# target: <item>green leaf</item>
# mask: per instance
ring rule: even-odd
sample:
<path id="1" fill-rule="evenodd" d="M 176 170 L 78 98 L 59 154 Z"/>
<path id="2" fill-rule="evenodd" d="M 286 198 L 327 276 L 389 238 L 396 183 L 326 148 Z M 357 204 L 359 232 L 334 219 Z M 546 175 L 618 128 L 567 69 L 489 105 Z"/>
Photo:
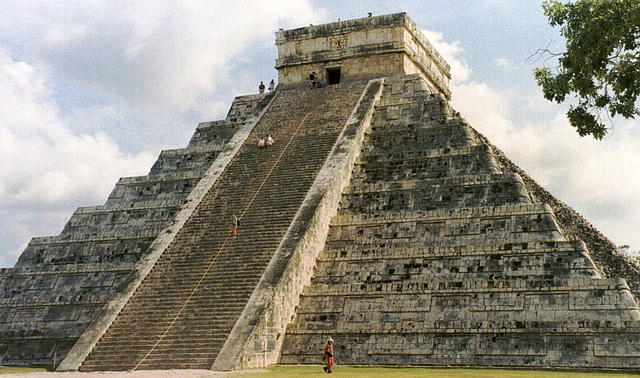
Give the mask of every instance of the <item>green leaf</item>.
<path id="1" fill-rule="evenodd" d="M 552 27 L 559 27 L 559 31 L 566 41 L 566 51 L 558 56 L 558 65 L 553 72 L 547 67 L 534 69 L 534 78 L 541 88 L 545 99 L 561 103 L 565 102 L 569 97 L 578 99 L 580 105 L 572 107 L 567 114 L 571 124 L 581 136 L 591 135 L 596 139 L 602 139 L 608 129 L 601 120 L 601 114 L 620 115 L 626 118 L 633 118 L 640 113 L 635 105 L 640 95 L 640 0 L 580 0 L 564 3 L 554 0 L 542 2 L 543 11 Z"/>

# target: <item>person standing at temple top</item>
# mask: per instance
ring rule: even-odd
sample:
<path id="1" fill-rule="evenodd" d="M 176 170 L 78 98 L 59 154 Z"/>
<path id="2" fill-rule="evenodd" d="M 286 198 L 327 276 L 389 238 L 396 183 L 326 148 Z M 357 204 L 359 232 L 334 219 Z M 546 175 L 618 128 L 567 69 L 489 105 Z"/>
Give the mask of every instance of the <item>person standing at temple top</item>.
<path id="1" fill-rule="evenodd" d="M 263 82 L 261 80 L 259 87 L 259 93 L 264 93 L 265 89 L 265 86 Z"/>
<path id="2" fill-rule="evenodd" d="M 269 92 L 273 92 L 275 88 L 275 83 L 273 78 L 270 83 L 268 88 Z"/>
<path id="3" fill-rule="evenodd" d="M 314 70 L 309 76 L 310 83 L 311 87 L 312 88 L 316 86 L 316 74 Z"/>

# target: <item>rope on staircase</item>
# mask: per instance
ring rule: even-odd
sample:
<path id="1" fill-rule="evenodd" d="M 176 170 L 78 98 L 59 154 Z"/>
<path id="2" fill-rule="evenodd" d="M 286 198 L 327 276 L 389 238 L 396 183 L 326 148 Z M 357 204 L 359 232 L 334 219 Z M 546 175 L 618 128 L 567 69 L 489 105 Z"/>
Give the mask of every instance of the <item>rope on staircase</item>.
<path id="1" fill-rule="evenodd" d="M 132 370 L 135 371 L 150 355 L 164 338 L 183 312 L 199 288 L 213 266 L 220 254 L 232 236 L 228 235 L 216 253 L 213 259 L 204 272 L 188 297 L 176 315 L 160 337 L 152 347 Z M 306 120 L 313 110 L 310 110 L 305 116 L 293 133 L 287 143 L 271 168 L 245 208 L 240 215 L 239 219 L 242 219 L 256 198 L 274 170 L 286 152 L 295 137 Z"/>

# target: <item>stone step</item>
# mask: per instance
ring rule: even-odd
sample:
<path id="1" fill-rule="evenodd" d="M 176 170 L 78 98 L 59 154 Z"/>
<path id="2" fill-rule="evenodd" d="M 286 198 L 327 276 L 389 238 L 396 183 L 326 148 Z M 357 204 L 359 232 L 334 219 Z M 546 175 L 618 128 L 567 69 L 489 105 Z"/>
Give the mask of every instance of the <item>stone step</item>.
<path id="1" fill-rule="evenodd" d="M 498 186 L 511 185 L 520 187 L 524 190 L 524 185 L 519 175 L 512 173 L 499 173 L 497 174 L 483 174 L 467 175 L 445 178 L 422 180 L 408 180 L 386 183 L 387 182 L 363 184 L 357 182 L 351 183 L 345 189 L 343 193 L 345 195 L 372 193 L 380 193 L 406 191 L 421 191 L 433 190 L 442 187 L 448 187 L 455 188 L 459 187 L 464 188 L 470 186 L 491 186 L 493 192 L 498 192 Z M 521 194 L 525 198 L 530 197 L 526 191 Z"/>
<path id="2" fill-rule="evenodd" d="M 130 234 L 128 238 L 117 238 L 114 233 L 100 235 L 103 237 L 83 237 L 71 238 L 67 235 L 55 237 L 44 237 L 32 239 L 30 243 L 18 260 L 16 267 L 22 267 L 46 265 L 56 268 L 79 266 L 83 266 L 87 264 L 131 264 L 136 262 L 151 244 L 157 234 L 156 232 L 150 233 L 145 232 L 140 235 Z"/>
<path id="3" fill-rule="evenodd" d="M 161 152 L 159 157 L 151 168 L 149 174 L 153 175 L 173 173 L 184 171 L 199 171 L 203 173 L 208 169 L 223 149 L 226 144 L 227 140 L 220 139 L 219 143 L 212 143 L 206 146 L 200 147 L 166 150 Z"/>
<path id="4" fill-rule="evenodd" d="M 453 148 L 452 147 L 431 149 L 429 145 L 425 145 L 422 149 L 389 148 L 389 149 L 372 148 L 361 154 L 355 162 L 356 166 L 362 165 L 373 166 L 382 166 L 399 162 L 410 161 L 410 162 L 419 161 L 440 160 L 444 161 L 451 158 L 471 156 L 491 155 L 491 151 L 489 147 L 485 145 L 480 145 L 464 146 Z"/>
<path id="5" fill-rule="evenodd" d="M 485 174 L 455 177 L 445 177 L 437 179 L 416 180 L 393 182 L 380 182 L 368 184 L 352 181 L 343 194 L 341 212 L 377 211 L 394 210 L 416 210 L 451 209 L 464 207 L 497 206 L 511 204 L 532 202 L 531 198 L 519 176 L 510 174 Z"/>
<path id="6" fill-rule="evenodd" d="M 363 145 L 363 153 L 366 154 L 370 151 L 384 150 L 388 148 L 397 148 L 402 145 L 408 150 L 418 150 L 422 148 L 437 149 L 456 148 L 479 145 L 479 143 L 469 125 L 462 121 L 457 120 L 453 121 L 449 121 L 445 124 L 434 126 L 422 123 L 408 124 L 400 122 L 376 122 L 371 128 Z"/>
<path id="7" fill-rule="evenodd" d="M 89 289 L 81 287 L 76 288 L 54 297 L 45 295 L 54 291 L 59 291 L 59 289 L 54 287 L 38 289 L 34 289 L 31 287 L 23 288 L 24 291 L 29 291 L 33 297 L 26 298 L 17 296 L 13 293 L 8 293 L 0 299 L 0 304 L 6 309 L 11 306 L 13 312 L 17 312 L 24 309 L 37 308 L 48 308 L 48 311 L 54 312 L 56 307 L 61 308 L 65 306 L 74 305 L 82 306 L 86 310 L 93 306 L 98 308 L 108 301 L 111 296 L 116 292 L 113 286 L 107 289 L 103 288 L 93 288 Z M 69 309 L 67 313 L 72 312 Z M 17 287 L 16 290 L 21 289 Z"/>
<path id="8" fill-rule="evenodd" d="M 194 348 L 212 343 L 212 333 L 214 329 L 223 344 L 225 336 L 231 329 L 235 322 L 235 317 L 229 317 L 228 319 L 218 320 L 212 319 L 208 325 L 203 322 L 194 324 L 187 327 L 170 327 L 172 319 L 161 322 L 155 328 L 145 328 L 137 327 L 133 325 L 126 329 L 122 328 L 112 331 L 104 335 L 108 338 L 103 341 L 103 351 L 109 348 L 118 350 L 123 349 L 130 345 L 132 349 L 144 349 L 143 342 L 154 343 L 164 336 L 167 342 L 189 345 Z M 183 322 L 190 319 L 180 318 L 176 321 Z"/>
<path id="9" fill-rule="evenodd" d="M 108 213 L 120 211 L 129 211 L 143 209 L 151 209 L 166 208 L 181 207 L 184 203 L 184 199 L 180 198 L 174 199 L 159 200 L 152 198 L 150 198 L 145 201 L 131 202 L 125 205 L 121 204 L 115 204 L 81 207 L 77 208 L 74 214 L 84 214 L 101 213 L 103 212 Z"/>
<path id="10" fill-rule="evenodd" d="M 317 284 L 355 281 L 371 283 L 421 279 L 436 276 L 444 280 L 477 279 L 536 279 L 552 277 L 583 277 L 599 278 L 599 274 L 590 260 L 585 260 L 583 256 L 559 255 L 555 258 L 541 255 L 537 258 L 530 256 L 524 263 L 519 256 L 509 258 L 489 257 L 482 259 L 447 261 L 424 260 L 416 262 L 414 258 L 407 258 L 398 262 L 388 261 L 377 263 L 370 262 L 366 265 L 362 263 L 341 264 L 327 263 L 320 265 L 314 275 Z M 561 258 L 564 263 L 551 264 Z"/>
<path id="11" fill-rule="evenodd" d="M 45 276 L 53 274 L 93 273 L 106 271 L 113 272 L 129 272 L 134 267 L 135 263 L 116 263 L 104 262 L 102 263 L 96 263 L 80 264 L 56 266 L 52 266 L 48 265 L 40 267 L 32 266 L 26 266 L 10 268 L 0 268 L 0 277 L 5 277 L 9 278 L 22 276 L 31 277 Z"/>
<path id="12" fill-rule="evenodd" d="M 483 335 L 492 338 L 509 337 L 510 335 L 531 338 L 552 336 L 557 337 L 566 336 L 573 339 L 580 334 L 600 335 L 614 341 L 619 333 L 615 330 L 624 329 L 626 334 L 636 340 L 640 340 L 640 329 L 637 321 L 632 322 L 622 322 L 609 326 L 597 320 L 574 321 L 570 320 L 531 321 L 524 318 L 511 321 L 494 321 L 490 320 L 464 321 L 431 320 L 412 322 L 409 314 L 400 326 L 389 321 L 388 326 L 393 326 L 402 330 L 404 343 L 416 338 L 447 337 L 452 337 L 450 329 L 455 329 L 456 337 L 469 336 L 473 338 Z M 384 326 L 380 324 L 381 330 L 373 333 L 367 329 L 366 322 L 345 323 L 344 329 L 339 326 L 329 331 L 329 326 L 322 327 L 315 330 L 302 330 L 294 329 L 286 333 L 286 342 L 297 345 L 286 347 L 280 357 L 283 361 L 286 356 L 303 355 L 314 350 L 317 359 L 318 340 L 324 340 L 329 333 L 336 340 L 345 339 L 351 336 L 359 336 L 365 339 L 373 338 L 379 340 L 388 337 L 397 337 L 398 333 L 384 330 Z M 411 354 L 405 349 L 398 348 L 398 352 L 404 354 Z M 630 323 L 636 324 L 628 328 L 624 328 Z M 374 321 L 376 325 L 383 322 Z"/>
<path id="13" fill-rule="evenodd" d="M 194 262 L 200 262 L 204 263 L 211 262 L 211 256 L 208 254 L 204 256 L 189 256 L 184 259 L 175 258 L 158 265 L 159 269 L 163 269 L 165 273 L 171 274 L 170 273 L 179 271 L 182 274 L 177 279 L 182 280 L 189 279 L 195 276 L 200 276 L 204 271 L 203 269 L 195 270 L 188 270 L 191 265 L 192 267 Z M 237 266 L 230 265 L 217 267 L 217 269 L 209 272 L 209 275 L 215 275 L 222 278 L 225 277 L 230 278 L 237 277 L 238 281 L 240 273 L 263 267 L 264 262 L 264 258 L 254 261 L 245 261 L 245 270 Z M 169 277 L 168 279 L 173 279 L 173 277 Z M 239 255 L 235 255 L 236 257 L 240 257 Z"/>
<path id="14" fill-rule="evenodd" d="M 331 226 L 335 227 L 344 226 L 370 226 L 380 224 L 411 222 L 416 222 L 420 223 L 437 221 L 452 220 L 464 220 L 492 218 L 503 218 L 523 216 L 530 216 L 534 217 L 538 220 L 555 219 L 552 209 L 549 205 L 536 203 L 522 203 L 520 204 L 514 204 L 498 206 L 473 207 L 453 209 L 423 210 L 411 211 L 386 211 L 373 214 L 364 213 L 356 214 L 339 214 L 333 217 L 331 221 Z"/>
<path id="15" fill-rule="evenodd" d="M 170 173 L 162 174 L 146 175 L 123 177 L 119 179 L 116 185 L 165 185 L 169 183 L 192 179 L 198 179 L 202 176 L 196 172 L 186 171 L 179 173 Z"/>
<path id="16" fill-rule="evenodd" d="M 137 230 L 145 230 L 149 228 L 158 229 L 164 228 L 165 224 L 175 217 L 180 208 L 180 206 L 148 209 L 144 209 L 113 211 L 96 211 L 92 213 L 74 214 L 64 228 L 61 235 L 76 234 L 84 234 L 98 232 L 118 231 L 124 227 L 130 232 Z"/>
<path id="17" fill-rule="evenodd" d="M 219 282 L 223 279 L 229 286 L 246 282 L 247 277 L 255 277 L 255 273 L 253 274 L 248 273 L 244 274 L 248 270 L 242 270 L 238 269 L 229 271 L 220 269 L 207 271 L 205 276 L 205 270 L 184 272 L 174 268 L 174 269 L 163 270 L 165 277 L 158 277 L 155 283 L 160 284 L 165 283 L 169 285 L 179 286 L 193 281 L 193 279 L 204 279 L 203 283 L 207 283 L 210 279 Z M 180 276 L 176 277 L 171 276 L 173 272 L 181 272 Z M 260 267 L 264 268 L 264 262 L 261 264 L 254 264 L 256 269 Z M 246 268 L 251 269 L 251 265 Z"/>
<path id="18" fill-rule="evenodd" d="M 521 204 L 513 205 L 443 210 L 380 212 L 373 214 L 361 214 L 357 215 L 341 214 L 334 217 L 327 240 L 327 249 L 341 249 L 356 246 L 360 249 L 381 248 L 411 248 L 420 247 L 493 244 L 497 243 L 512 244 L 564 241 L 563 236 L 550 207 L 542 204 Z"/>
<path id="19" fill-rule="evenodd" d="M 343 250 L 327 250 L 318 261 L 314 277 L 315 283 L 327 283 L 350 278 L 356 281 L 396 281 L 401 277 L 412 277 L 422 275 L 454 280 L 464 276 L 471 279 L 482 278 L 535 278 L 539 276 L 567 277 L 573 274 L 579 276 L 600 277 L 582 242 L 538 242 L 526 244 L 523 249 L 521 245 L 514 249 L 512 244 L 496 245 L 493 249 L 488 246 L 480 246 L 476 249 L 471 246 L 432 247 L 396 248 L 367 248 L 357 249 L 353 247 Z"/>
<path id="20" fill-rule="evenodd" d="M 242 306 L 242 300 L 246 300 L 252 291 L 247 292 L 248 286 L 229 287 L 228 293 L 222 293 L 219 287 L 205 287 L 203 284 L 198 287 L 194 286 L 186 287 L 181 291 L 166 292 L 164 296 L 159 295 L 153 296 L 153 293 L 142 291 L 137 292 L 134 296 L 137 302 L 133 302 L 128 305 L 128 311 L 135 311 L 145 313 L 156 311 L 147 307 L 153 305 L 161 309 L 166 306 L 175 307 L 177 311 L 188 300 L 192 303 L 196 303 L 201 307 L 209 309 L 210 307 L 219 308 L 219 311 L 226 311 L 223 309 L 230 308 L 236 309 Z M 163 286 L 160 290 L 167 290 Z M 219 303 L 224 303 L 224 306 L 220 306 Z M 223 302 L 218 302 L 222 299 L 226 300 Z M 124 319 L 122 321 L 126 322 L 128 320 Z"/>
<path id="21" fill-rule="evenodd" d="M 162 308 L 165 306 L 175 306 L 173 299 L 187 298 L 193 291 L 193 287 L 189 287 L 182 289 L 168 290 L 165 285 L 161 287 L 162 292 L 155 293 L 151 291 L 141 291 L 138 296 L 144 295 L 143 305 L 148 305 L 152 304 Z M 219 283 L 216 286 L 210 285 L 198 287 L 197 295 L 203 295 L 208 294 L 208 298 L 214 299 L 227 298 L 233 298 L 242 294 L 246 295 L 247 291 L 252 292 L 249 290 L 253 287 L 249 285 L 234 287 L 225 287 L 223 283 Z M 191 300 L 192 302 L 205 300 L 197 297 Z M 217 295 L 221 290 L 225 290 L 226 294 Z M 156 282 L 149 282 L 152 284 L 160 286 L 160 284 Z M 184 301 L 178 300 L 179 305 Z M 230 307 L 233 303 L 228 303 Z M 143 306 L 142 312 L 145 311 Z"/>
<path id="22" fill-rule="evenodd" d="M 339 356 L 345 359 L 353 355 L 373 358 L 377 355 L 390 355 L 396 359 L 400 353 L 406 357 L 428 357 L 442 358 L 450 346 L 455 343 L 455 352 L 479 356 L 488 355 L 487 361 L 500 359 L 500 355 L 524 356 L 530 359 L 542 356 L 539 346 L 546 347 L 564 340 L 575 343 L 586 328 L 591 330 L 583 325 L 565 327 L 563 323 L 556 323 L 557 329 L 551 324 L 544 324 L 539 330 L 526 331 L 527 325 L 534 329 L 543 324 L 528 322 L 524 323 L 519 321 L 511 324 L 496 323 L 497 333 L 483 330 L 473 331 L 474 324 L 469 324 L 471 327 L 464 331 L 460 329 L 456 333 L 446 332 L 462 322 L 442 322 L 424 332 L 407 328 L 402 335 L 391 333 L 368 333 L 362 332 L 332 333 L 336 343 L 345 347 Z M 318 359 L 318 343 L 322 348 L 321 340 L 325 338 L 324 333 L 292 333 L 287 335 L 283 352 L 281 356 L 281 363 L 313 363 L 311 358 Z M 639 335 L 632 333 L 624 335 L 604 331 L 588 336 L 591 341 L 601 345 L 608 341 L 624 343 L 639 339 Z M 358 349 L 349 350 L 355 343 Z M 389 364 L 385 360 L 381 360 L 381 364 Z M 420 364 L 419 360 L 413 363 Z M 308 359 L 304 362 L 300 359 Z"/>
<path id="23" fill-rule="evenodd" d="M 354 295 L 383 295 L 391 293 L 418 294 L 428 294 L 493 293 L 506 292 L 510 295 L 515 292 L 531 293 L 552 292 L 562 293 L 584 291 L 591 292 L 629 290 L 626 281 L 619 279 L 592 279 L 588 277 L 562 278 L 549 277 L 525 280 L 497 279 L 462 280 L 439 280 L 436 276 L 423 280 L 410 280 L 394 282 L 382 282 L 378 283 L 356 282 L 333 285 L 313 283 L 305 287 L 303 295 L 313 296 L 330 295 L 346 295 L 350 293 Z"/>
<path id="24" fill-rule="evenodd" d="M 108 345 L 115 349 L 121 348 L 131 350 L 150 350 L 154 347 L 159 350 L 168 349 L 173 349 L 177 352 L 181 352 L 187 354 L 194 354 L 204 350 L 209 350 L 219 348 L 225 341 L 225 334 L 213 335 L 210 333 L 200 335 L 194 334 L 194 342 L 190 342 L 188 338 L 181 339 L 167 338 L 166 336 L 162 338 L 163 334 L 153 335 L 146 334 L 147 339 L 137 339 L 135 340 L 123 338 L 120 343 L 112 341 L 105 341 L 104 345 Z M 103 356 L 113 354 L 107 350 L 103 350 Z M 209 344 L 200 344 L 199 341 L 203 341 Z"/>
<path id="25" fill-rule="evenodd" d="M 155 200 L 169 200 L 177 198 L 185 198 L 196 185 L 201 178 L 204 172 L 191 172 L 187 171 L 149 176 L 128 177 L 120 179 L 109 196 L 106 205 L 110 206 L 113 202 L 148 201 L 151 197 Z"/>
<path id="26" fill-rule="evenodd" d="M 124 321 L 115 328 L 109 330 L 108 335 L 127 330 L 134 332 L 137 330 L 149 330 L 164 331 L 177 318 L 183 319 L 188 319 L 190 322 L 189 328 L 205 330 L 210 330 L 212 324 L 226 324 L 232 327 L 233 323 L 228 322 L 234 318 L 228 314 L 235 314 L 238 309 L 242 310 L 244 306 L 238 305 L 231 305 L 224 309 L 220 306 L 205 308 L 206 303 L 189 303 L 185 309 L 189 312 L 182 312 L 174 311 L 170 313 L 159 306 L 153 311 L 133 311 L 142 316 L 147 316 L 156 318 L 155 323 L 151 329 L 132 320 Z M 210 314 L 211 311 L 216 311 L 214 315 Z M 147 336 L 152 336 L 154 333 L 148 333 Z M 181 329 L 177 325 L 174 329 Z M 198 308 L 193 309 L 194 305 Z"/>
<path id="27" fill-rule="evenodd" d="M 209 361 L 209 364 L 213 363 L 213 359 L 219 350 L 222 344 L 206 348 L 194 348 L 191 350 L 187 349 L 188 345 L 180 345 L 168 346 L 159 345 L 149 354 L 141 365 L 154 361 L 156 362 L 160 359 L 165 358 L 168 353 L 172 356 L 169 363 L 178 363 L 191 359 L 202 362 Z M 127 361 L 135 365 L 142 359 L 138 356 L 131 356 L 133 357 L 121 359 L 122 362 Z M 116 356 L 118 356 L 113 354 L 106 354 L 102 356 L 105 360 Z M 130 352 L 136 352 L 136 349 L 131 349 Z M 100 366 L 99 363 L 94 365 Z"/>
<path id="28" fill-rule="evenodd" d="M 104 370 L 125 371 L 129 371 L 136 367 L 136 371 L 153 370 L 179 370 L 183 369 L 188 370 L 210 370 L 212 361 L 203 357 L 202 361 L 189 358 L 185 359 L 185 361 L 167 361 L 165 357 L 160 357 L 156 360 L 149 359 L 148 362 L 140 364 L 139 366 L 133 363 L 129 366 L 125 365 L 115 368 L 111 368 L 111 365 L 100 365 L 96 366 L 92 369 L 80 369 L 80 371 L 99 371 Z"/>
<path id="29" fill-rule="evenodd" d="M 448 178 L 456 176 L 465 176 L 481 174 L 501 174 L 500 170 L 491 154 L 486 151 L 481 145 L 453 150 L 450 154 L 441 153 L 425 150 L 414 154 L 392 151 L 386 153 L 382 152 L 376 155 L 370 155 L 356 163 L 352 176 L 352 182 L 357 183 L 370 184 L 380 182 L 409 181 Z"/>
<path id="30" fill-rule="evenodd" d="M 97 232 L 78 234 L 73 234 L 57 236 L 35 237 L 31 239 L 30 246 L 61 245 L 65 245 L 77 243 L 94 243 L 104 241 L 109 241 L 120 242 L 129 239 L 133 240 L 144 239 L 149 239 L 153 240 L 160 230 L 161 230 L 160 225 L 153 227 L 149 227 L 144 230 L 137 230 L 133 231 L 123 230 L 115 230 L 103 232 Z"/>
<path id="31" fill-rule="evenodd" d="M 325 249 L 317 261 L 321 262 L 336 261 L 356 261 L 400 259 L 411 258 L 433 258 L 437 259 L 473 257 L 510 254 L 515 255 L 562 253 L 578 252 L 588 257 L 587 247 L 582 240 L 565 240 L 563 241 L 543 241 L 527 243 L 485 243 L 474 245 L 468 244 L 440 246 L 418 246 L 410 248 L 400 248 L 396 249 L 388 248 L 359 248 L 355 246 L 349 246 L 343 249 Z"/>

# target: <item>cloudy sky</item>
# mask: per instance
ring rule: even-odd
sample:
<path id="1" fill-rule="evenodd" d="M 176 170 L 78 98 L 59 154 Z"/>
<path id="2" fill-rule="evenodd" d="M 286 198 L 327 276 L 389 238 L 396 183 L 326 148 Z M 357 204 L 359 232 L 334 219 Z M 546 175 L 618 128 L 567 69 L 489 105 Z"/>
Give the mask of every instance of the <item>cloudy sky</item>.
<path id="1" fill-rule="evenodd" d="M 12 266 L 32 236 L 58 235 L 76 207 L 103 204 L 119 177 L 146 174 L 162 149 L 185 147 L 198 122 L 224 118 L 234 96 L 255 93 L 260 80 L 276 79 L 274 33 L 280 28 L 289 28 L 381 14 L 407 12 L 452 66 L 452 104 L 467 120 L 554 195 L 577 210 L 618 245 L 629 244 L 634 251 L 640 249 L 640 218 L 640 121 L 615 120 L 614 131 L 602 141 L 578 137 L 564 117 L 565 107 L 544 101 L 532 78 L 533 69 L 545 63 L 526 59 L 540 48 L 563 49 L 557 31 L 548 26 L 538 0 L 421 0 L 417 1 L 319 0 L 236 1 L 160 0 L 144 2 L 125 0 L 77 0 L 57 1 L 5 0 L 0 5 L 0 267 Z"/>

